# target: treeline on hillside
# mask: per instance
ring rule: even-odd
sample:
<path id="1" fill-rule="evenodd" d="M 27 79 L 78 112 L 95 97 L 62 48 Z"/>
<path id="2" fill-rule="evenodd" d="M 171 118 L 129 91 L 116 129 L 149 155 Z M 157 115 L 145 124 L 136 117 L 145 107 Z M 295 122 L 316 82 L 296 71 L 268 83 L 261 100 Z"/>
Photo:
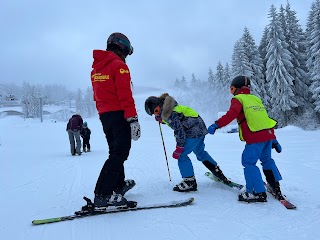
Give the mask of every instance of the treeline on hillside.
<path id="1" fill-rule="evenodd" d="M 189 83 L 183 75 L 181 79 L 176 79 L 174 86 L 177 92 L 179 99 L 203 112 L 215 113 L 227 110 L 232 96 L 229 92 L 231 80 L 238 75 L 248 76 L 251 80 L 252 93 L 260 97 L 269 111 L 269 115 L 277 120 L 280 127 L 292 124 L 311 129 L 318 126 L 320 118 L 320 0 L 316 0 L 312 5 L 308 17 L 305 32 L 300 24 L 295 11 L 291 9 L 289 1 L 285 7 L 281 5 L 278 11 L 273 4 L 268 12 L 269 23 L 265 28 L 259 45 L 256 44 L 248 28 L 244 28 L 243 34 L 235 43 L 231 62 L 223 65 L 220 61 L 214 71 L 209 68 L 207 81 L 200 81 L 193 73 Z"/>
<path id="2" fill-rule="evenodd" d="M 5 100 L 5 96 L 13 96 L 11 100 L 13 99 L 19 103 L 26 118 L 36 118 L 40 117 L 41 111 L 41 106 L 49 105 L 60 106 L 64 109 L 74 109 L 74 111 L 78 112 L 84 117 L 91 117 L 97 113 L 93 99 L 93 94 L 92 89 L 88 87 L 85 92 L 79 89 L 75 92 L 67 90 L 65 86 L 56 84 L 52 84 L 40 85 L 41 84 L 34 85 L 27 82 L 24 82 L 22 86 L 18 86 L 13 84 L 9 84 L 7 85 L 1 84 L 2 94 Z M 69 117 L 69 113 L 63 118 Z M 66 120 L 65 118 L 60 120 Z"/>

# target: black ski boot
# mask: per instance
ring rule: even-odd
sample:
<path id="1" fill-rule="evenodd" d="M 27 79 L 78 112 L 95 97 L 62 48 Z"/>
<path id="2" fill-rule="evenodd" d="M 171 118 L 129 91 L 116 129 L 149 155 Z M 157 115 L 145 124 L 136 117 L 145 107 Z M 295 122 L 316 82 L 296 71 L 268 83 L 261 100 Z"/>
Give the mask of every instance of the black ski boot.
<path id="1" fill-rule="evenodd" d="M 267 197 L 266 192 L 258 193 L 250 193 L 246 191 L 244 191 L 238 195 L 238 201 L 247 202 L 247 203 L 258 202 L 267 202 Z"/>
<path id="2" fill-rule="evenodd" d="M 203 161 L 203 163 L 213 174 L 215 176 L 220 179 L 220 180 L 226 184 L 230 184 L 230 180 L 227 179 L 223 173 L 219 166 L 215 165 L 212 163 L 208 161 Z"/>
<path id="3" fill-rule="evenodd" d="M 197 191 L 197 185 L 196 180 L 194 176 L 188 178 L 184 178 L 182 182 L 177 185 L 173 188 L 173 191 L 183 192 L 196 191 Z"/>
<path id="4" fill-rule="evenodd" d="M 273 188 L 268 182 L 267 187 L 268 192 L 270 192 L 276 199 L 281 200 L 285 200 L 284 196 L 282 195 L 280 187 L 280 183 L 279 182 L 275 182 L 275 184 Z"/>
<path id="5" fill-rule="evenodd" d="M 125 182 L 124 186 L 114 191 L 116 192 L 114 193 L 121 194 L 123 197 L 125 193 L 131 189 L 136 185 L 135 181 L 131 179 L 128 179 L 123 182 Z"/>
<path id="6" fill-rule="evenodd" d="M 106 195 L 96 194 L 94 200 L 94 205 L 98 208 L 111 206 L 122 207 L 126 207 L 128 202 L 126 198 L 119 194 L 113 193 L 114 194 Z"/>
<path id="7" fill-rule="evenodd" d="M 275 181 L 274 175 L 272 171 L 273 170 L 263 170 L 265 176 L 268 184 L 267 185 L 267 190 L 279 200 L 284 200 L 284 198 L 281 192 L 280 185 L 280 183 Z"/>
<path id="8" fill-rule="evenodd" d="M 81 210 L 83 211 L 81 212 L 90 212 L 94 210 L 95 206 L 89 198 L 85 197 L 82 198 L 88 203 L 84 206 L 83 206 Z"/>

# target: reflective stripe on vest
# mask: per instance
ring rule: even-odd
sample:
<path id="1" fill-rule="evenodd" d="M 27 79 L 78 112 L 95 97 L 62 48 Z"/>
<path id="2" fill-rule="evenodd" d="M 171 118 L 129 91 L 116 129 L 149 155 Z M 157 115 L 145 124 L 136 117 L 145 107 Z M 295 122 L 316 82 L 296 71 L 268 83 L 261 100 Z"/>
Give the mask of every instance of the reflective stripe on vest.
<path id="1" fill-rule="evenodd" d="M 243 109 L 246 121 L 250 131 L 255 132 L 259 131 L 273 128 L 277 123 L 276 121 L 270 118 L 269 117 L 265 108 L 265 107 L 262 102 L 261 99 L 254 95 L 250 94 L 239 94 L 233 97 L 234 98 L 240 101 L 243 107 Z M 240 139 L 243 141 L 242 133 L 241 128 L 241 122 L 239 125 L 239 129 Z"/>

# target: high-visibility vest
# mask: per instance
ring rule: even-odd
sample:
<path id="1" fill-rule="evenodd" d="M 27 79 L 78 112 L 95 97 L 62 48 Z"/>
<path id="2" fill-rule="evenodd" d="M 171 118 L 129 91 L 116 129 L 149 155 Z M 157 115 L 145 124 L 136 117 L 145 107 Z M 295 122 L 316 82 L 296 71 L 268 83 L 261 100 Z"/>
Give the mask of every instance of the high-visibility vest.
<path id="1" fill-rule="evenodd" d="M 173 108 L 173 110 L 174 112 L 181 113 L 186 117 L 198 117 L 199 115 L 196 111 L 191 108 L 187 106 L 179 105 L 178 105 Z M 163 122 L 168 125 L 168 122 L 166 120 L 162 119 Z"/>
<path id="2" fill-rule="evenodd" d="M 196 111 L 191 108 L 187 106 L 179 105 L 178 105 L 174 107 L 173 110 L 174 111 L 178 113 L 182 113 L 185 117 L 198 117 L 199 115 Z"/>
<path id="3" fill-rule="evenodd" d="M 242 134 L 241 123 L 245 120 L 246 120 L 248 126 L 251 132 L 257 132 L 259 131 L 274 128 L 277 123 L 274 119 L 270 118 L 269 117 L 264 105 L 263 104 L 261 100 L 261 99 L 254 95 L 250 94 L 239 94 L 233 97 L 234 98 L 240 101 L 243 107 L 245 118 L 239 122 L 238 121 L 239 127 L 239 136 L 242 141 L 244 141 Z"/>

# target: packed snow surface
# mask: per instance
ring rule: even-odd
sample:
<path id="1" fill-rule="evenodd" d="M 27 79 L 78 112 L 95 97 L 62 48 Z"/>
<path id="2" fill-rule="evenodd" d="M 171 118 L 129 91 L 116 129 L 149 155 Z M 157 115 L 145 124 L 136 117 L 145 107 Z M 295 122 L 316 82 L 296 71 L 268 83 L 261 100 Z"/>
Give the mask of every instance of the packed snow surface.
<path id="1" fill-rule="evenodd" d="M 158 123 L 144 112 L 144 94 L 137 94 L 135 98 L 142 130 L 142 136 L 137 142 L 133 142 L 129 158 L 125 163 L 126 177 L 136 181 L 136 186 L 126 194 L 127 199 L 137 201 L 140 206 L 184 199 L 194 196 L 195 202 L 191 206 L 172 209 L 161 209 L 103 215 L 44 225 L 32 226 L 31 220 L 63 216 L 71 214 L 85 204 L 82 197 L 86 196 L 92 198 L 95 184 L 102 166 L 108 155 L 108 146 L 98 117 L 93 117 L 85 120 L 92 132 L 91 139 L 92 152 L 76 156 L 70 154 L 68 136 L 65 129 L 67 123 L 46 119 L 41 123 L 39 119 L 24 119 L 19 116 L 7 116 L 0 118 L 0 194 L 1 215 L 0 222 L 0 239 L 56 240 L 119 239 L 131 240 L 168 239 L 176 240 L 217 239 L 268 240 L 283 239 L 298 240 L 305 239 L 312 240 L 320 239 L 319 227 L 320 223 L 320 183 L 319 179 L 320 165 L 319 143 L 320 131 L 307 131 L 291 126 L 276 130 L 277 137 L 284 150 L 279 154 L 273 150 L 273 156 L 282 175 L 281 187 L 284 194 L 297 206 L 297 210 L 288 210 L 268 194 L 268 203 L 258 204 L 238 203 L 237 198 L 237 191 L 211 180 L 205 176 L 206 168 L 191 154 L 199 191 L 190 193 L 180 193 L 171 191 L 175 184 L 179 183 L 181 179 L 176 160 L 170 157 L 175 148 L 175 141 L 172 130 L 164 125 L 162 127 L 172 181 L 170 182 Z M 239 139 L 237 133 L 228 134 L 219 129 L 214 136 L 207 135 L 205 141 L 207 150 L 219 164 L 226 176 L 239 183 L 245 184 L 241 162 L 241 156 L 244 145 Z"/>

